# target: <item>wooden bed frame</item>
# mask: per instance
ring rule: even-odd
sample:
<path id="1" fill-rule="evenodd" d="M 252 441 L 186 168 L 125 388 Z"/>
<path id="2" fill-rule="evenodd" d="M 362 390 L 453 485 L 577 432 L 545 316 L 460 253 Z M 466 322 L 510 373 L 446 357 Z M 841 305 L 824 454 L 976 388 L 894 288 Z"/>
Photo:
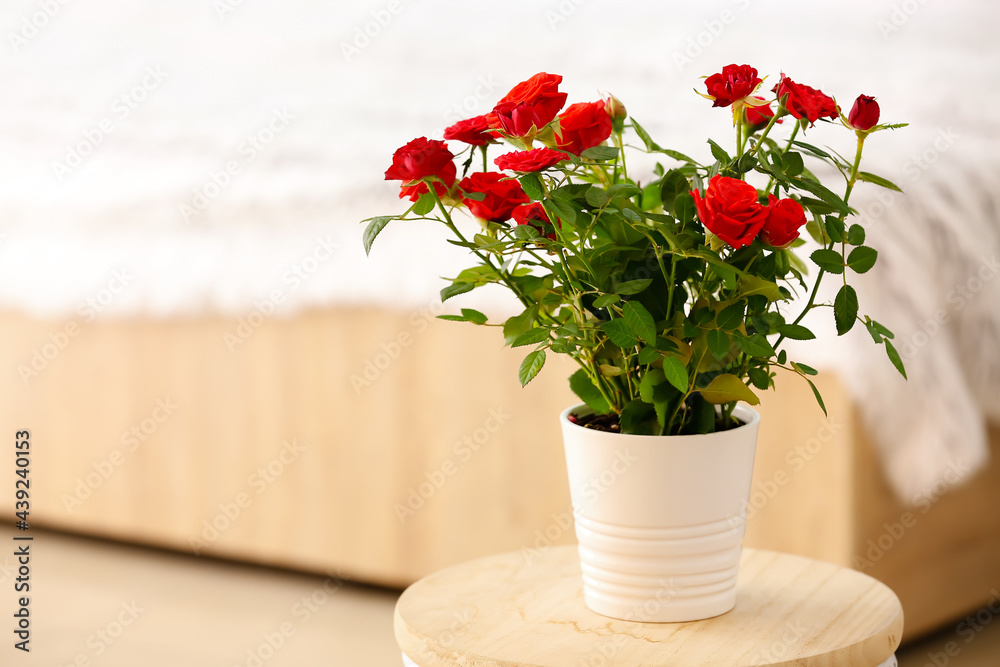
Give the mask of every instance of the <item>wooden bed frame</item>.
<path id="1" fill-rule="evenodd" d="M 233 346 L 239 318 L 211 317 L 165 320 L 45 321 L 9 311 L 0 316 L 0 351 L 7 374 L 0 384 L 4 432 L 30 429 L 33 446 L 32 522 L 48 527 L 226 558 L 343 576 L 387 586 L 402 586 L 445 566 L 496 552 L 523 549 L 526 556 L 574 540 L 557 414 L 574 400 L 566 384 L 569 362 L 551 357 L 541 375 L 523 391 L 515 380 L 520 351 L 501 348 L 496 330 L 434 320 L 432 313 L 339 308 L 261 321 Z M 806 387 L 790 376 L 764 402 L 746 544 L 855 566 L 884 581 L 898 593 L 906 612 L 906 637 L 921 634 L 980 606 L 1000 589 L 1000 472 L 996 454 L 1000 433 L 993 432 L 994 463 L 964 488 L 910 509 L 891 495 L 852 403 L 834 375 L 818 377 L 831 417 L 823 416 Z M 0 495 L 3 517 L 13 517 L 12 493 Z"/>

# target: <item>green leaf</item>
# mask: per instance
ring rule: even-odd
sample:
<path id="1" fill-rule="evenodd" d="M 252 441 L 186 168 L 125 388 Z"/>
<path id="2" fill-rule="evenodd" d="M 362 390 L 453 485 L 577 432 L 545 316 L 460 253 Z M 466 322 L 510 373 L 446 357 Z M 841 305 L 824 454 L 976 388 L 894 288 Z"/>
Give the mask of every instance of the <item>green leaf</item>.
<path id="1" fill-rule="evenodd" d="M 688 389 L 688 380 L 687 369 L 685 365 L 678 357 L 672 355 L 668 355 L 663 358 L 663 372 L 668 382 L 682 393 L 686 393 Z"/>
<path id="2" fill-rule="evenodd" d="M 711 139 L 708 139 L 712 154 L 715 159 L 721 162 L 725 165 L 732 161 L 732 159 L 726 151 L 721 146 Z"/>
<path id="3" fill-rule="evenodd" d="M 694 220 L 696 209 L 693 197 L 688 193 L 683 193 L 677 197 L 674 203 L 674 209 L 677 220 L 682 223 L 688 223 Z"/>
<path id="4" fill-rule="evenodd" d="M 629 328 L 623 319 L 615 319 L 602 323 L 600 328 L 616 346 L 627 349 L 635 346 L 638 341 Z"/>
<path id="5" fill-rule="evenodd" d="M 706 401 L 715 404 L 723 404 L 741 400 L 753 405 L 759 405 L 759 399 L 754 392 L 735 375 L 729 374 L 717 375 L 706 387 L 697 390 Z"/>
<path id="6" fill-rule="evenodd" d="M 370 254 L 371 247 L 375 239 L 379 234 L 391 220 L 399 219 L 394 216 L 380 216 L 369 219 L 370 221 L 363 234 L 363 242 L 366 255 Z"/>
<path id="7" fill-rule="evenodd" d="M 852 224 L 848 230 L 846 240 L 850 245 L 859 246 L 864 243 L 866 236 L 865 228 L 858 224 Z"/>
<path id="8" fill-rule="evenodd" d="M 574 373 L 569 379 L 570 388 L 582 401 L 596 413 L 601 414 L 607 414 L 611 409 L 607 401 L 601 393 L 597 386 L 591 381 L 585 370 L 581 368 Z"/>
<path id="9" fill-rule="evenodd" d="M 646 130 L 632 117 L 631 122 L 632 126 L 636 133 L 643 142 L 648 152 L 656 152 L 661 150 L 660 146 L 654 142 Z"/>
<path id="10" fill-rule="evenodd" d="M 546 358 L 545 350 L 535 350 L 527 355 L 520 365 L 519 372 L 519 380 L 522 387 L 528 384 L 538 373 L 544 365 Z"/>
<path id="11" fill-rule="evenodd" d="M 775 355 L 775 350 L 763 335 L 755 334 L 751 337 L 746 337 L 738 334 L 734 334 L 733 338 L 742 351 L 746 354 L 752 357 L 768 359 Z"/>
<path id="12" fill-rule="evenodd" d="M 824 415 L 828 415 L 826 407 L 821 395 L 817 388 L 813 382 L 807 378 L 807 382 L 808 382 L 817 401 L 824 413 Z"/>
<path id="13" fill-rule="evenodd" d="M 792 362 L 792 368 L 806 375 L 814 376 L 818 374 L 817 370 L 805 364 L 797 362 Z"/>
<path id="14" fill-rule="evenodd" d="M 604 308 L 621 300 L 617 294 L 603 294 L 596 298 L 592 305 L 596 308 Z"/>
<path id="15" fill-rule="evenodd" d="M 846 232 L 844 221 L 834 216 L 827 216 L 824 218 L 825 222 L 825 227 L 828 235 L 832 241 L 839 243 L 844 241 Z"/>
<path id="16" fill-rule="evenodd" d="M 792 340 L 810 340 L 815 338 L 815 335 L 807 328 L 801 325 L 791 324 L 787 324 L 777 327 L 778 333 Z"/>
<path id="17" fill-rule="evenodd" d="M 840 274 L 844 273 L 844 260 L 840 253 L 833 250 L 824 248 L 813 252 L 810 257 L 815 264 L 829 273 Z"/>
<path id="18" fill-rule="evenodd" d="M 662 149 L 658 150 L 665 155 L 679 161 L 688 163 L 694 165 L 699 165 L 696 161 L 685 154 L 675 150 L 669 149 Z"/>
<path id="19" fill-rule="evenodd" d="M 641 279 L 639 280 L 633 280 L 620 283 L 615 287 L 615 293 L 619 295 L 633 295 L 638 294 L 645 290 L 652 283 L 652 279 Z"/>
<path id="20" fill-rule="evenodd" d="M 631 208 L 622 208 L 621 212 L 623 217 L 630 222 L 635 224 L 642 223 L 643 219 L 641 215 Z"/>
<path id="21" fill-rule="evenodd" d="M 652 435 L 649 422 L 654 413 L 654 407 L 640 400 L 632 400 L 625 404 L 619 418 L 622 433 L 642 435 Z"/>
<path id="22" fill-rule="evenodd" d="M 721 360 L 729 353 L 730 347 L 730 338 L 725 332 L 719 329 L 712 329 L 707 332 L 706 341 L 709 349 L 715 358 Z"/>
<path id="23" fill-rule="evenodd" d="M 902 193 L 903 191 L 900 187 L 887 179 L 868 172 L 860 171 L 858 174 L 859 180 L 867 182 L 898 192 Z"/>
<path id="24" fill-rule="evenodd" d="M 853 249 L 849 254 L 847 260 L 848 266 L 857 273 L 862 274 L 866 272 L 872 268 L 876 262 L 878 253 L 872 248 L 865 246 L 860 246 Z"/>
<path id="25" fill-rule="evenodd" d="M 797 140 L 792 143 L 798 147 L 803 149 L 817 157 L 831 159 L 832 157 L 829 153 L 811 144 Z"/>
<path id="26" fill-rule="evenodd" d="M 524 191 L 532 200 L 536 201 L 540 200 L 544 197 L 544 193 L 538 175 L 534 173 L 530 173 L 522 176 L 518 179 Z"/>
<path id="27" fill-rule="evenodd" d="M 638 356 L 638 360 L 641 365 L 648 365 L 654 363 L 662 357 L 661 352 L 652 346 L 645 346 L 640 349 Z"/>
<path id="28" fill-rule="evenodd" d="M 839 291 L 834 302 L 834 311 L 836 324 L 838 335 L 843 335 L 852 329 L 856 321 L 859 307 L 857 295 L 854 289 L 849 285 L 844 285 Z"/>
<path id="29" fill-rule="evenodd" d="M 602 208 L 607 205 L 611 198 L 610 193 L 597 185 L 594 185 L 587 190 L 586 195 L 586 200 L 589 205 L 594 208 Z"/>
<path id="30" fill-rule="evenodd" d="M 618 157 L 619 151 L 618 147 L 606 146 L 596 146 L 585 150 L 581 153 L 581 157 L 599 161 L 613 160 Z"/>
<path id="31" fill-rule="evenodd" d="M 750 368 L 748 371 L 748 375 L 751 382 L 756 388 L 765 391 L 769 389 L 770 385 L 770 378 L 769 374 L 766 370 L 759 368 Z"/>
<path id="32" fill-rule="evenodd" d="M 519 334 L 530 329 L 534 323 L 537 307 L 532 307 L 518 315 L 508 318 L 503 325 L 503 334 L 505 338 L 505 343 L 509 346 Z"/>
<path id="33" fill-rule="evenodd" d="M 456 282 L 440 290 L 440 294 L 442 302 L 446 301 L 450 298 L 454 296 L 468 292 L 476 287 L 476 283 Z"/>
<path id="34" fill-rule="evenodd" d="M 540 343 L 550 340 L 550 329 L 543 327 L 536 327 L 523 332 L 517 335 L 510 344 L 511 347 L 518 347 Z"/>
<path id="35" fill-rule="evenodd" d="M 655 403 L 654 396 L 655 390 L 658 385 L 666 381 L 663 371 L 654 368 L 644 373 L 639 385 L 640 398 L 644 401 L 651 404 Z"/>
<path id="36" fill-rule="evenodd" d="M 517 225 L 510 230 L 511 235 L 516 239 L 521 240 L 533 240 L 540 237 L 541 235 L 537 228 L 529 224 Z"/>
<path id="37" fill-rule="evenodd" d="M 805 190 L 813 194 L 826 203 L 832 206 L 839 212 L 845 215 L 849 213 L 849 208 L 842 198 L 834 193 L 824 186 L 815 181 L 803 178 L 794 178 L 790 181 L 795 187 Z"/>
<path id="38" fill-rule="evenodd" d="M 755 295 L 762 295 L 770 301 L 776 301 L 785 299 L 776 283 L 764 279 L 752 274 L 745 274 L 740 277 L 741 287 L 739 296 L 744 297 Z"/>
<path id="39" fill-rule="evenodd" d="M 908 379 L 903 362 L 898 352 L 889 340 L 885 340 L 886 350 L 888 356 L 892 364 L 905 379 Z"/>
<path id="40" fill-rule="evenodd" d="M 673 214 L 675 211 L 675 204 L 679 195 L 689 192 L 691 188 L 690 184 L 687 178 L 681 170 L 676 169 L 670 171 L 665 174 L 661 182 L 660 191 L 660 196 L 664 211 Z"/>
<path id="41" fill-rule="evenodd" d="M 462 308 L 461 311 L 462 316 L 466 318 L 466 320 L 479 325 L 485 324 L 488 320 L 487 316 L 478 310 L 466 308 Z"/>
<path id="42" fill-rule="evenodd" d="M 425 215 L 434 209 L 437 200 L 429 191 L 422 195 L 414 205 L 413 204 L 412 211 L 416 214 L 421 216 Z M 481 195 L 484 193 L 470 193 L 474 195 L 478 194 Z"/>
<path id="43" fill-rule="evenodd" d="M 624 304 L 623 309 L 624 320 L 630 331 L 638 338 L 649 344 L 655 344 L 656 336 L 656 331 L 655 322 L 652 316 L 642 304 L 636 301 L 629 301 Z"/>
<path id="44" fill-rule="evenodd" d="M 544 201 L 544 204 L 551 220 L 559 219 L 572 226 L 576 221 L 577 214 L 574 208 L 564 201 L 558 198 L 551 198 Z"/>
<path id="45" fill-rule="evenodd" d="M 800 153 L 792 152 L 788 152 L 783 155 L 783 171 L 787 176 L 792 177 L 800 175 L 804 169 L 804 164 L 803 159 Z"/>
<path id="46" fill-rule="evenodd" d="M 744 322 L 746 305 L 743 303 L 737 303 L 725 307 L 719 313 L 716 319 L 718 326 L 726 330 L 733 330 L 738 328 Z"/>

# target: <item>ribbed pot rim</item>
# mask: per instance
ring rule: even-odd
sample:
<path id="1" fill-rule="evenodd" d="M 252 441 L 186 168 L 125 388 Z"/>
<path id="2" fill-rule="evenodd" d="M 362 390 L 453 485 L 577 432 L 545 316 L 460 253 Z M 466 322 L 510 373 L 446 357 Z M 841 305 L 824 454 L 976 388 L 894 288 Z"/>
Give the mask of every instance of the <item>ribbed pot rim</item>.
<path id="1" fill-rule="evenodd" d="M 725 431 L 705 434 L 661 435 L 626 434 L 585 428 L 568 420 L 568 415 L 582 408 L 582 413 L 587 414 L 593 412 L 586 404 L 580 403 L 567 407 L 560 415 L 560 420 L 564 428 L 576 429 L 593 433 L 599 433 L 610 437 L 657 438 L 669 439 L 675 442 L 682 442 L 688 439 L 692 440 L 734 433 L 755 425 L 759 423 L 761 418 L 760 413 L 749 405 L 741 402 L 734 409 L 733 415 L 743 423 L 739 426 Z"/>

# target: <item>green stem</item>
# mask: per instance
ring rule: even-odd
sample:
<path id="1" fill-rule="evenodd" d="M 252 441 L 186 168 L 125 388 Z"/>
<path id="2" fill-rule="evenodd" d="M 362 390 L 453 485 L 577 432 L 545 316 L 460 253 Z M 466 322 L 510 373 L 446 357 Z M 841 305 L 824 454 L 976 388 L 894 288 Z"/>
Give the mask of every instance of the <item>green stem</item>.
<path id="1" fill-rule="evenodd" d="M 858 140 L 854 164 L 853 163 L 852 172 L 846 187 L 844 199 L 845 204 L 849 203 L 850 196 L 857 181 L 862 155 L 864 142 L 867 135 L 861 132 L 857 132 Z M 821 268 L 818 274 L 808 301 L 805 307 L 792 324 L 798 324 L 814 306 L 815 301 L 822 279 L 826 272 Z M 774 346 L 776 350 L 781 343 L 785 338 L 785 335 L 780 335 Z M 846 213 L 841 215 L 841 220 L 846 219 Z M 846 267 L 845 269 L 845 285 L 846 283 Z M 830 246 L 832 248 L 832 240 Z"/>

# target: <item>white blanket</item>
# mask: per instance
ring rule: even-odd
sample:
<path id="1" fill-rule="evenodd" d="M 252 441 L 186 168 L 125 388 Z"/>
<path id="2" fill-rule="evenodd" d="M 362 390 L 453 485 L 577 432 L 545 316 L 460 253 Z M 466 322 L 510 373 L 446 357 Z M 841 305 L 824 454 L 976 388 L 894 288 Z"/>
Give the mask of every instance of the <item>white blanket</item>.
<path id="1" fill-rule="evenodd" d="M 879 135 L 870 142 L 871 169 L 911 187 L 914 196 L 938 183 L 961 184 L 955 164 L 974 172 L 996 152 L 999 52 L 994 38 L 1000 8 L 990 1 L 844 0 L 832 9 L 790 0 L 683 3 L 568 0 L 465 3 L 454 1 L 207 0 L 139 1 L 7 0 L 0 13 L 6 48 L 0 49 L 0 84 L 6 102 L 0 110 L 0 304 L 51 317 L 174 316 L 219 311 L 239 315 L 277 300 L 277 313 L 288 316 L 306 307 L 363 302 L 414 308 L 435 302 L 441 275 L 453 274 L 467 263 L 462 251 L 441 244 L 441 231 L 419 224 L 390 227 L 368 260 L 361 251 L 359 218 L 401 210 L 394 185 L 381 182 L 393 150 L 416 135 L 436 136 L 453 121 L 484 112 L 513 84 L 538 70 L 562 73 L 572 101 L 595 99 L 600 92 L 614 92 L 662 144 L 706 156 L 705 135 L 729 142 L 728 113 L 712 109 L 690 89 L 728 62 L 750 62 L 775 80 L 780 71 L 835 95 L 846 105 L 860 92 L 878 96 L 885 118 L 915 124 L 901 132 Z M 983 459 L 982 414 L 970 399 L 920 429 L 927 437 L 901 444 L 898 430 L 878 427 L 886 413 L 894 426 L 936 399 L 950 384 L 926 378 L 919 354 L 909 362 L 913 382 L 906 386 L 907 399 L 864 404 L 888 457 L 890 479 L 905 496 L 939 478 L 942 461 L 959 456 L 970 471 Z M 867 399 L 894 372 L 880 360 L 851 383 Z M 806 139 L 848 151 L 850 136 L 817 126 Z M 472 293 L 465 300 L 498 315 L 511 307 L 500 295 Z M 925 168 L 912 165 L 942 133 L 954 139 Z M 829 355 L 828 364 L 849 370 L 870 349 L 858 346 L 858 353 Z M 909 291 L 914 308 L 896 320 L 922 318 L 927 294 Z M 927 278 L 927 260 L 945 272 L 947 258 L 932 256 L 912 267 L 918 278 Z M 965 377 L 964 361 L 938 359 L 951 375 Z M 908 277 L 879 275 L 916 290 Z M 957 216 L 952 231 L 961 237 L 965 216 Z M 884 257 L 892 253 L 893 235 L 886 233 Z M 953 210 L 942 200 L 939 215 L 950 219 Z M 997 225 L 995 211 L 984 214 L 983 224 Z M 957 315 L 948 326 L 966 335 Z M 878 301 L 862 295 L 873 313 Z M 860 189 L 858 203 L 875 193 Z"/>

